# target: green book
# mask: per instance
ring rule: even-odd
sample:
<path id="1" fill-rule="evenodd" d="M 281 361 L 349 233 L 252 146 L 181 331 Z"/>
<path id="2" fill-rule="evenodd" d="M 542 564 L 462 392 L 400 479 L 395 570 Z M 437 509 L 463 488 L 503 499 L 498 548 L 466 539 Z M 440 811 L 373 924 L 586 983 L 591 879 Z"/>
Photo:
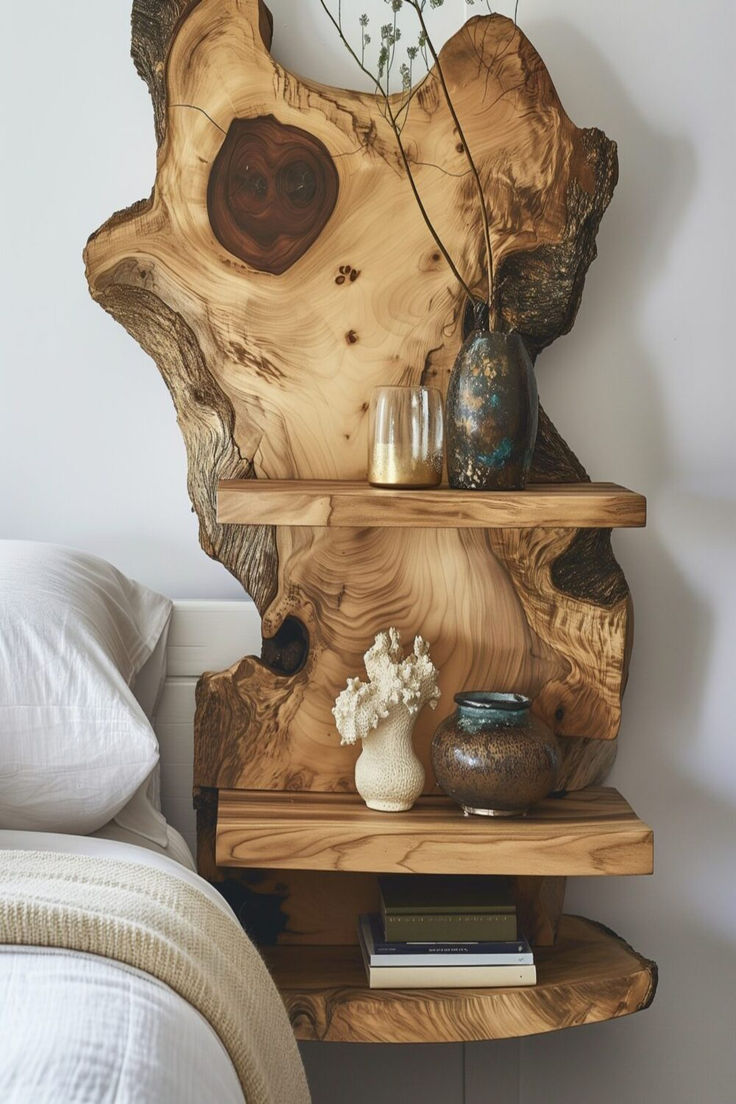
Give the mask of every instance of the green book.
<path id="1" fill-rule="evenodd" d="M 509 880 L 503 877 L 412 875 L 386 875 L 379 877 L 380 905 L 386 940 L 403 942 L 504 941 L 517 939 L 517 917 Z"/>

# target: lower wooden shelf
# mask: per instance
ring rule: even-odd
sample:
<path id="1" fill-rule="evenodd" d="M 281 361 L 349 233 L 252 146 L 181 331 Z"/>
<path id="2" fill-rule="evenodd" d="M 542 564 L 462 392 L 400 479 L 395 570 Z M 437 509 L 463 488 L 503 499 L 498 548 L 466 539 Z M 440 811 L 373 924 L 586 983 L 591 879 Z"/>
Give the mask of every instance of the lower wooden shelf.
<path id="1" fill-rule="evenodd" d="M 424 797 L 407 813 L 378 813 L 367 808 L 357 794 L 345 794 L 219 790 L 216 835 L 216 857 L 219 867 L 246 866 L 281 869 L 448 874 L 454 873 L 553 876 L 650 874 L 653 862 L 653 833 L 614 788 L 591 787 L 560 798 L 549 798 L 537 804 L 526 817 L 506 818 L 468 817 L 447 797 Z"/>
<path id="2" fill-rule="evenodd" d="M 304 1040 L 387 1043 L 454 1042 L 518 1037 L 612 1019 L 644 1009 L 653 1001 L 657 983 L 657 968 L 604 926 L 578 916 L 563 916 L 556 945 L 535 951 L 539 983 L 534 987 L 487 989 L 370 990 L 367 986 L 359 950 L 356 946 L 332 947 L 279 946 L 263 949 L 263 954 L 285 1002 L 297 1039 Z"/>

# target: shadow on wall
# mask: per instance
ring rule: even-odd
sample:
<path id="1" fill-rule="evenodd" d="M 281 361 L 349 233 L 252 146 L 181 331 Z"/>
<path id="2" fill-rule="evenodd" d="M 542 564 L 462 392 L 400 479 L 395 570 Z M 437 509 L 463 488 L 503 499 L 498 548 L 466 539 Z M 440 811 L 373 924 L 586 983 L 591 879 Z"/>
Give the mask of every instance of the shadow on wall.
<path id="1" fill-rule="evenodd" d="M 300 1049 L 307 1071 L 313 1104 L 452 1104 L 518 1104 L 518 1044 L 516 1040 L 502 1040 L 490 1045 L 484 1043 L 462 1044 L 375 1045 L 340 1043 L 302 1043 Z"/>
<path id="2" fill-rule="evenodd" d="M 318 1043 L 300 1043 L 300 1051 L 306 1068 L 313 1104 L 405 1104 L 423 1101 L 429 1104 L 460 1104 L 463 1100 L 463 1048 L 461 1044 L 388 1044 Z M 498 1104 L 515 1104 L 515 1097 Z"/>
<path id="3" fill-rule="evenodd" d="M 520 1104 L 550 1104 L 595 1100 L 600 1104 L 692 1104 L 722 1104 L 732 1098 L 735 1079 L 732 1020 L 723 1011 L 733 1005 L 733 982 L 736 977 L 733 883 L 733 713 L 721 684 L 721 705 L 713 703 L 713 673 L 734 619 L 723 610 L 736 540 L 735 505 L 671 490 L 692 462 L 665 422 L 664 386 L 679 386 L 693 369 L 676 346 L 677 332 L 653 332 L 651 300 L 665 289 L 676 231 L 692 204 L 698 179 L 694 151 L 687 138 L 654 132 L 603 56 L 576 28 L 558 22 L 542 24 L 531 34 L 552 72 L 572 72 L 586 114 L 619 141 L 621 179 L 598 238 L 601 259 L 592 268 L 573 334 L 543 354 L 538 363 L 544 403 L 564 436 L 596 476 L 624 481 L 649 495 L 650 527 L 645 533 L 617 533 L 613 543 L 629 580 L 636 611 L 636 636 L 617 763 L 610 778 L 655 829 L 655 877 L 649 878 L 571 880 L 565 907 L 603 921 L 660 964 L 659 992 L 650 1011 L 618 1021 L 521 1041 Z M 698 387 L 718 384 L 705 378 L 719 366 L 705 362 L 698 366 Z M 574 97 L 561 91 L 561 98 L 579 126 L 584 124 Z M 717 586 L 713 574 L 723 571 L 722 600 Z M 676 324 L 685 329 L 693 317 L 679 316 Z M 722 480 L 721 472 L 710 472 L 713 486 Z"/>
<path id="4" fill-rule="evenodd" d="M 560 431 L 594 478 L 624 480 L 649 494 L 656 512 L 656 491 L 671 479 L 673 447 L 668 439 L 660 381 L 667 378 L 665 364 L 674 334 L 652 333 L 646 312 L 654 290 L 666 275 L 675 229 L 683 220 L 696 192 L 697 170 L 693 148 L 687 137 L 663 135 L 653 130 L 604 56 L 576 27 L 564 22 L 539 22 L 529 33 L 553 76 L 565 75 L 556 85 L 563 105 L 578 127 L 598 126 L 618 143 L 619 179 L 610 207 L 603 217 L 597 239 L 599 255 L 589 270 L 579 313 L 571 333 L 540 354 L 537 371 L 543 403 Z M 681 314 L 680 323 L 686 327 L 690 320 Z"/>

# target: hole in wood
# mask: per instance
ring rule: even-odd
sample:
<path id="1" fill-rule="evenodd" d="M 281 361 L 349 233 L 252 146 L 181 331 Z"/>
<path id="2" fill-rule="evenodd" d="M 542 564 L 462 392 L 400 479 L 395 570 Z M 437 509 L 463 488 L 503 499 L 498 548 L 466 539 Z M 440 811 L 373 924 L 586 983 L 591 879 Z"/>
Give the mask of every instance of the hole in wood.
<path id="1" fill-rule="evenodd" d="M 305 663 L 309 648 L 309 631 L 297 617 L 287 617 L 273 637 L 263 639 L 261 657 L 262 662 L 274 672 L 278 674 L 292 675 L 298 672 Z"/>

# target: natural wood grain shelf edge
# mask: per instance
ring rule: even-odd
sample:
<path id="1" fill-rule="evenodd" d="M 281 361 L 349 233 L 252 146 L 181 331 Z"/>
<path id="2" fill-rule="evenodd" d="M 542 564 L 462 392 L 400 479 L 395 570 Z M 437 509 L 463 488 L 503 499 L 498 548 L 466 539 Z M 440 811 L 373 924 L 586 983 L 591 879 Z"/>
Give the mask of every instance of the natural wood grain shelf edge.
<path id="1" fill-rule="evenodd" d="M 224 480 L 218 484 L 218 521 L 225 524 L 264 524 L 298 526 L 364 528 L 369 527 L 490 528 L 560 527 L 585 528 L 641 527 L 646 524 L 646 500 L 642 495 L 611 483 L 537 484 L 518 492 L 477 492 L 453 490 L 447 487 L 418 490 L 375 488 L 364 482 L 304 480 Z"/>
<path id="2" fill-rule="evenodd" d="M 281 946 L 262 949 L 285 1004 L 298 1040 L 411 1043 L 424 1042 L 453 1042 L 518 1037 L 611 1019 L 646 1009 L 653 999 L 657 982 L 657 965 L 641 956 L 611 931 L 582 917 L 563 916 L 556 946 L 535 951 L 539 979 L 535 987 L 492 989 L 371 990 L 367 986 L 358 947 Z"/>
<path id="3" fill-rule="evenodd" d="M 552 876 L 649 874 L 653 867 L 653 833 L 614 788 L 593 786 L 560 799 L 548 798 L 523 818 L 464 817 L 459 807 L 445 798 L 425 797 L 408 813 L 382 813 L 368 810 L 357 795 L 220 790 L 216 835 L 216 858 L 218 865 L 284 869 L 447 874 L 462 873 Z"/>

